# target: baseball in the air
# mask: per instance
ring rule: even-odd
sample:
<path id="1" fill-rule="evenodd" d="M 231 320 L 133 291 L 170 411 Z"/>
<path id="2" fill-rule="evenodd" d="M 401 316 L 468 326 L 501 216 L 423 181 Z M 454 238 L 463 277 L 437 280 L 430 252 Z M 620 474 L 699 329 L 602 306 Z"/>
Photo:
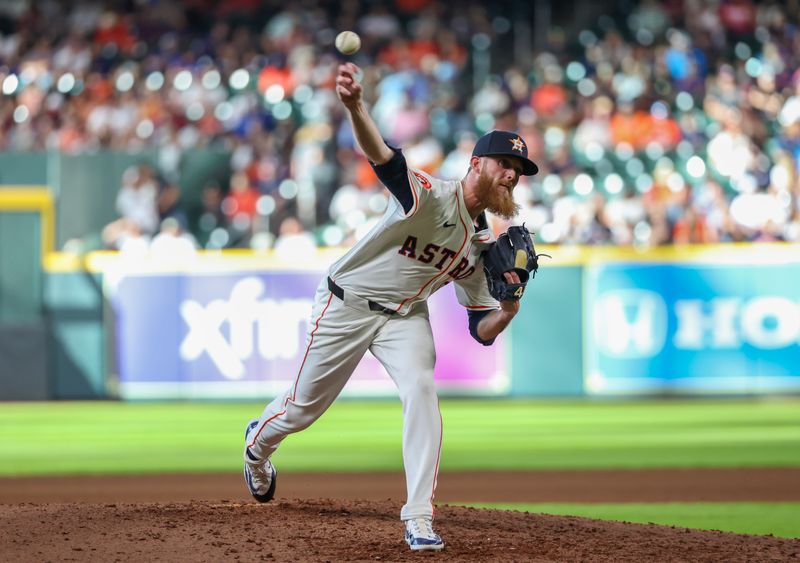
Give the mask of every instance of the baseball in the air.
<path id="1" fill-rule="evenodd" d="M 360 49 L 361 43 L 359 35 L 352 31 L 342 31 L 337 36 L 335 40 L 335 46 L 343 55 L 351 55 L 355 53 Z"/>

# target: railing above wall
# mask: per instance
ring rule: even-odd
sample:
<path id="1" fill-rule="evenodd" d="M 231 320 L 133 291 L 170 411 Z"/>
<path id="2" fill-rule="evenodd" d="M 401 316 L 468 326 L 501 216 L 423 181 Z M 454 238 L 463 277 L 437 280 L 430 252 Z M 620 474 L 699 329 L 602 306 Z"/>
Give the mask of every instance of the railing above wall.
<path id="1" fill-rule="evenodd" d="M 55 250 L 55 207 L 53 195 L 50 189 L 45 186 L 0 186 L 0 213 L 9 212 L 34 212 L 40 214 L 40 235 L 41 241 L 40 256 L 44 257 Z M 29 252 L 29 249 L 20 248 L 20 252 Z"/>

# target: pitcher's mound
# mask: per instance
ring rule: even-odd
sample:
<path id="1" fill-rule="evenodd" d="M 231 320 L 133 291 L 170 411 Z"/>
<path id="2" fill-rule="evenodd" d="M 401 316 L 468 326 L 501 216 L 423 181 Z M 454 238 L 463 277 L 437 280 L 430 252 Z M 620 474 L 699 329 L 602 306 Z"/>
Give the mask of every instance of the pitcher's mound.
<path id="1" fill-rule="evenodd" d="M 262 505 L 229 501 L 131 504 L 34 504 L 0 505 L 0 521 L 3 531 L 0 547 L 4 561 L 177 561 L 196 562 L 248 561 L 483 561 L 632 561 L 705 561 L 712 562 L 800 561 L 800 540 L 731 534 L 652 525 L 642 525 L 506 511 L 444 506 L 437 511 L 435 526 L 445 542 L 444 552 L 410 552 L 403 539 L 403 525 L 398 519 L 400 504 L 394 501 L 314 500 L 282 500 Z"/>

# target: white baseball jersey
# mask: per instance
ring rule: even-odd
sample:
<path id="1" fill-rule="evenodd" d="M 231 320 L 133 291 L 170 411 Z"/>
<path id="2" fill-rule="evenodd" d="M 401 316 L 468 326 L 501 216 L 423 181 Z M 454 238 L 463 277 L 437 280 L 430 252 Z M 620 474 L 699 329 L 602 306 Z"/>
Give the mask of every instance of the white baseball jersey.
<path id="1" fill-rule="evenodd" d="M 482 214 L 477 231 L 466 209 L 461 182 L 437 180 L 419 171 L 408 170 L 399 151 L 392 160 L 375 171 L 395 196 L 381 221 L 356 245 L 330 268 L 328 277 L 319 285 L 307 334 L 307 347 L 294 384 L 265 407 L 258 423 L 246 437 L 245 461 L 251 463 L 269 459 L 287 435 L 304 429 L 325 412 L 347 382 L 361 358 L 368 350 L 379 360 L 397 386 L 403 407 L 403 456 L 407 486 L 407 501 L 401 511 L 401 520 L 433 516 L 433 503 L 442 442 L 442 427 L 434 381 L 435 353 L 426 300 L 432 293 L 453 280 L 459 302 L 471 311 L 470 330 L 477 339 L 475 326 L 480 316 L 499 306 L 489 293 L 481 262 L 481 252 L 495 239 Z"/>
<path id="2" fill-rule="evenodd" d="M 407 213 L 399 202 L 393 198 L 386 212 L 377 225 L 344 256 L 331 266 L 330 277 L 344 290 L 380 304 L 402 315 L 407 314 L 414 305 L 425 301 L 432 293 L 452 281 L 456 283 L 456 292 L 459 303 L 471 310 L 490 310 L 498 307 L 497 301 L 489 294 L 481 262 L 481 253 L 496 239 L 482 216 L 481 227 L 477 231 L 466 209 L 461 182 L 436 179 L 420 171 L 408 169 L 407 176 L 413 199 L 413 206 Z"/>

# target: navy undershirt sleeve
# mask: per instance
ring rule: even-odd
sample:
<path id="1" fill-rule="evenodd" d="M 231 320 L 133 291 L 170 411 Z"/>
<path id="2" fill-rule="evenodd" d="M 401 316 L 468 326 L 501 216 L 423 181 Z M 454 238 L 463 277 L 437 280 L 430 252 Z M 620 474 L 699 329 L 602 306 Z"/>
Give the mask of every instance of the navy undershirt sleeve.
<path id="1" fill-rule="evenodd" d="M 375 172 L 379 179 L 388 189 L 394 196 L 402 206 L 407 214 L 413 207 L 414 203 L 414 199 L 408 177 L 408 170 L 405 158 L 402 154 L 401 150 L 390 146 L 394 152 L 394 156 L 387 162 L 381 165 L 372 165 Z"/>
<path id="2" fill-rule="evenodd" d="M 484 310 L 480 311 L 468 310 L 469 324 L 469 331 L 473 338 L 484 346 L 489 346 L 495 341 L 495 337 L 488 341 L 480 338 L 477 331 L 478 324 L 483 318 L 491 312 Z"/>

